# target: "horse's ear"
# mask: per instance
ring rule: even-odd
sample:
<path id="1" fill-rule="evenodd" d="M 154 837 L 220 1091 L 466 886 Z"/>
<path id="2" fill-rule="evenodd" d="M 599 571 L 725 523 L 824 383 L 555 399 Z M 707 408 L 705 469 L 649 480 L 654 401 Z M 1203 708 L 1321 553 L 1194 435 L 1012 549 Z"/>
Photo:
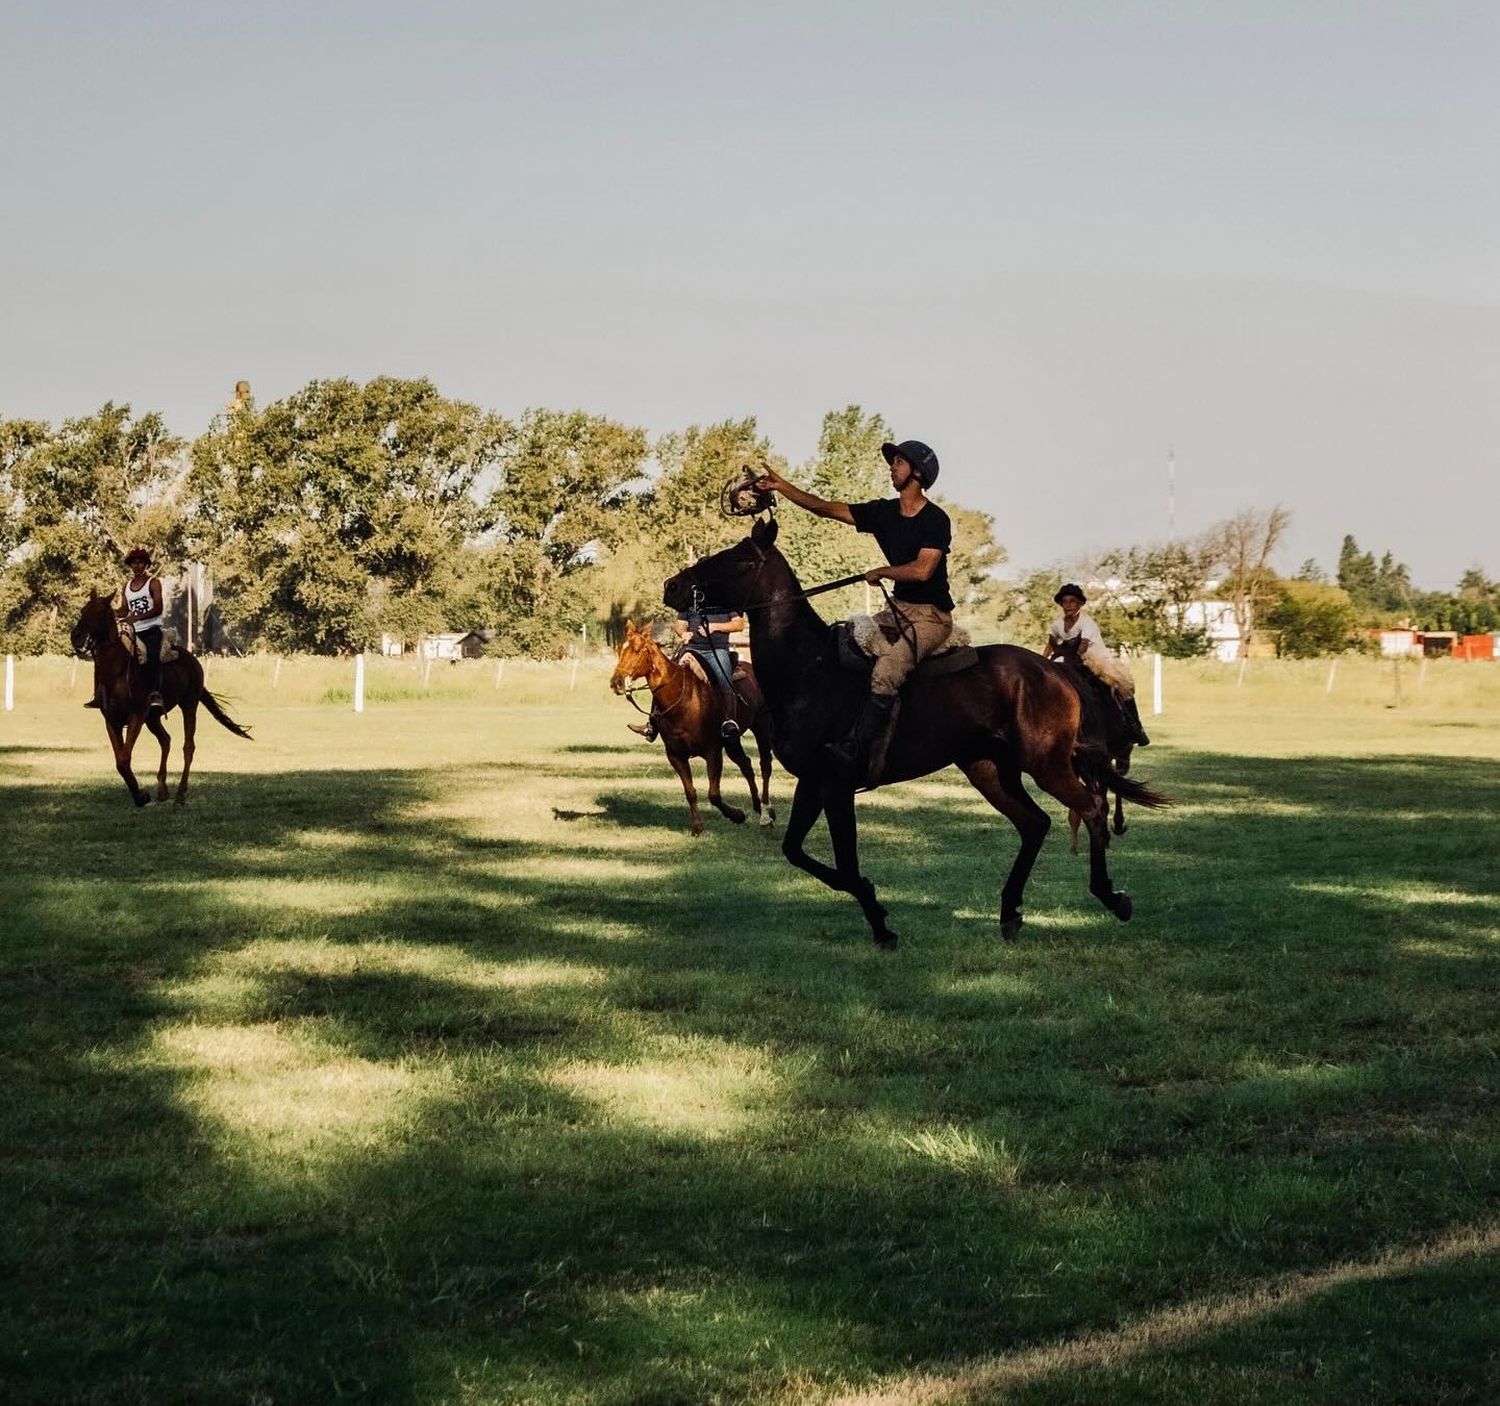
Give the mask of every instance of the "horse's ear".
<path id="1" fill-rule="evenodd" d="M 778 521 L 774 517 L 765 520 L 757 519 L 752 528 L 751 534 L 752 540 L 763 546 L 774 544 L 777 538 L 779 527 Z"/>
<path id="2" fill-rule="evenodd" d="M 633 619 L 628 618 L 625 622 L 626 636 L 634 635 L 637 631 L 637 628 Z"/>

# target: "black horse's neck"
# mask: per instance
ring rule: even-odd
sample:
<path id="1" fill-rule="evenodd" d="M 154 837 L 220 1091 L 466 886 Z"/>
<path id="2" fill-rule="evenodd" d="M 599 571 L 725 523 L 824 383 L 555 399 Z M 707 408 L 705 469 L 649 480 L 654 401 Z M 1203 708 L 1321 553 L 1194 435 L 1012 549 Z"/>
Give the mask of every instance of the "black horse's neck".
<path id="1" fill-rule="evenodd" d="M 792 567 L 775 547 L 765 549 L 748 607 L 751 647 L 757 679 L 773 706 L 794 690 L 812 666 L 821 663 L 826 648 L 828 625 L 806 599 L 801 598 L 801 586 Z"/>

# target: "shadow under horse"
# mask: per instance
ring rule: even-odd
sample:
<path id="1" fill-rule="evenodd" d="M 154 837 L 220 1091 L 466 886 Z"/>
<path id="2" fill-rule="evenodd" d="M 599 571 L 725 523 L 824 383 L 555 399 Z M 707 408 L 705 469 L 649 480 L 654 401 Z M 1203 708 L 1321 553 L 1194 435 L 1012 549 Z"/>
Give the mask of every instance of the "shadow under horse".
<path id="1" fill-rule="evenodd" d="M 191 653 L 180 649 L 177 658 L 160 664 L 162 708 L 148 707 L 148 691 L 142 669 L 124 640 L 109 598 L 92 593 L 69 637 L 76 653 L 94 660 L 94 698 L 103 716 L 118 771 L 137 806 L 146 806 L 152 797 L 138 783 L 131 766 L 133 748 L 143 725 L 161 744 L 156 796 L 159 801 L 168 800 L 167 769 L 171 740 L 163 722 L 165 714 L 180 707 L 183 723 L 183 766 L 175 803 L 185 804 L 194 752 L 198 704 L 235 736 L 250 739 L 250 732 L 230 717 L 220 701 L 205 686 L 202 665 Z"/>
<path id="2" fill-rule="evenodd" d="M 623 694 L 632 680 L 644 679 L 653 696 L 652 718 L 669 760 L 682 785 L 689 809 L 691 834 L 698 837 L 703 831 L 690 759 L 702 756 L 708 773 L 708 801 L 734 824 L 744 823 L 745 812 L 724 802 L 721 793 L 723 757 L 726 752 L 743 774 L 749 786 L 751 802 L 761 827 L 773 824 L 775 815 L 770 803 L 772 760 L 769 717 L 749 664 L 735 681 L 741 704 L 736 720 L 741 728 L 741 737 L 724 738 L 720 729 L 725 715 L 717 690 L 681 662 L 669 659 L 648 630 L 626 621 L 626 634 L 609 684 L 616 694 Z M 747 732 L 756 737 L 763 781 L 758 791 L 754 771 L 740 738 Z"/>
<path id="3" fill-rule="evenodd" d="M 1024 888 L 1052 822 L 1023 786 L 1023 772 L 1063 805 L 1080 813 L 1090 833 L 1090 892 L 1122 922 L 1132 915 L 1129 895 L 1114 888 L 1107 867 L 1106 804 L 1081 776 L 1101 778 L 1105 788 L 1143 806 L 1165 806 L 1168 798 L 1118 773 L 1100 745 L 1080 735 L 1080 694 L 1048 660 L 1019 646 L 993 645 L 979 647 L 973 667 L 931 678 L 913 675 L 902 690 L 901 714 L 877 783 L 894 785 L 956 764 L 985 799 L 1015 826 L 1022 842 L 1001 893 L 1001 933 L 1010 940 L 1021 931 Z M 777 523 L 760 521 L 743 541 L 697 562 L 665 583 L 664 602 L 684 610 L 695 590 L 748 614 L 758 680 L 771 715 L 775 756 L 798 779 L 782 845 L 786 858 L 834 890 L 849 893 L 858 902 L 877 944 L 890 949 L 899 942 L 872 883 L 860 873 L 853 788 L 823 763 L 822 746 L 845 735 L 868 689 L 865 680 L 841 668 L 830 628 L 808 603 L 789 563 L 776 547 Z M 832 867 L 808 855 L 803 843 L 820 814 L 826 815 L 836 863 Z"/>

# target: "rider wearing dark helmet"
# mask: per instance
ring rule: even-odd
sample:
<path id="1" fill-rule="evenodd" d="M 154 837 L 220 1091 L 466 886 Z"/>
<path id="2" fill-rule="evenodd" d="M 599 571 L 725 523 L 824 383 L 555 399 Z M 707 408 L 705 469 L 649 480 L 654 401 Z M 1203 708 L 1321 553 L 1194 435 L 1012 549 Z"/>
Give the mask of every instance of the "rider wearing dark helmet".
<path id="1" fill-rule="evenodd" d="M 121 604 L 115 608 L 116 617 L 131 623 L 137 639 L 146 649 L 145 679 L 148 690 L 148 707 L 162 708 L 160 657 L 163 637 L 164 611 L 163 591 L 161 579 L 151 573 L 151 552 L 143 546 L 134 546 L 126 554 L 125 563 L 132 573 L 123 585 Z"/>
<path id="2" fill-rule="evenodd" d="M 952 631 L 953 602 L 948 585 L 946 560 L 953 533 L 948 515 L 925 495 L 938 478 L 939 464 L 935 452 L 923 442 L 912 440 L 881 445 L 897 497 L 852 504 L 824 500 L 795 486 L 768 468 L 755 483 L 757 488 L 779 492 L 791 502 L 816 515 L 840 521 L 874 536 L 889 564 L 865 573 L 871 585 L 886 579 L 894 584 L 892 606 L 874 617 L 881 629 L 874 632 L 876 658 L 871 677 L 871 692 L 846 739 L 824 747 L 825 761 L 845 780 L 859 785 L 866 779 L 871 753 L 890 725 L 897 693 L 913 667 L 947 640 Z"/>

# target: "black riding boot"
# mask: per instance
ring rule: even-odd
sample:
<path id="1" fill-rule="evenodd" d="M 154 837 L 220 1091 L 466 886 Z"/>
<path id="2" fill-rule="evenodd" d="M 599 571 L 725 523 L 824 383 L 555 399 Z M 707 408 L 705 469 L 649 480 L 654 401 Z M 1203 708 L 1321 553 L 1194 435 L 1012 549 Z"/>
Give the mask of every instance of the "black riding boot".
<path id="1" fill-rule="evenodd" d="M 1134 735 L 1137 745 L 1144 747 L 1150 745 L 1150 739 L 1143 726 L 1135 699 L 1131 697 L 1121 701 L 1120 706 L 1126 720 Z"/>
<path id="2" fill-rule="evenodd" d="M 645 722 L 638 724 L 632 723 L 627 725 L 630 730 L 637 733 L 648 741 L 653 741 L 658 737 L 657 718 L 654 706 L 652 710 L 648 715 Z"/>
<path id="3" fill-rule="evenodd" d="M 857 787 L 866 784 L 872 750 L 890 725 L 896 701 L 894 696 L 871 694 L 864 702 L 848 735 L 841 742 L 824 744 L 823 758 L 839 778 L 849 784 Z"/>

